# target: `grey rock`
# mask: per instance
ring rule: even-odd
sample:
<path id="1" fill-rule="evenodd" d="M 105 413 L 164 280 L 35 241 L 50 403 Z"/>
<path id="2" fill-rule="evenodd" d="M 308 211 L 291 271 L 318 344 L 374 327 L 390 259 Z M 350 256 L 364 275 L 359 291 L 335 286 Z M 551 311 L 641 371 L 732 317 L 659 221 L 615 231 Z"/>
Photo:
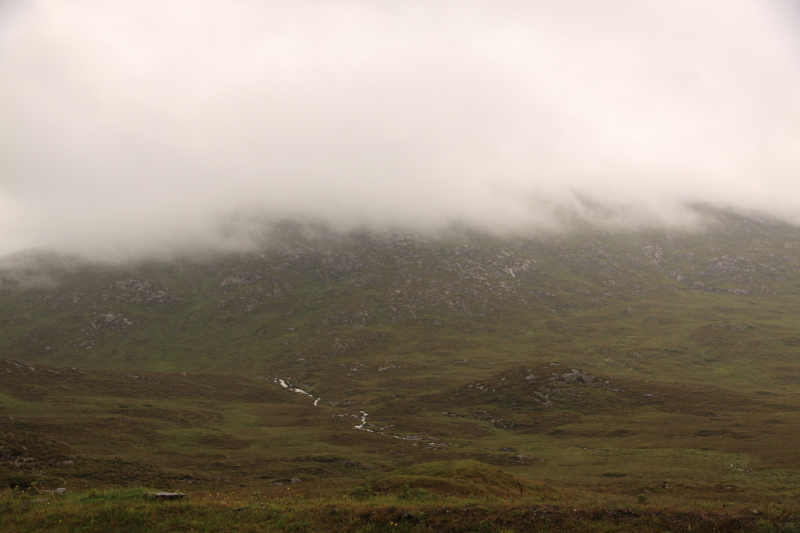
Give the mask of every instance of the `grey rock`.
<path id="1" fill-rule="evenodd" d="M 185 493 L 169 492 L 154 492 L 148 494 L 155 499 L 167 500 L 171 500 L 184 498 L 186 495 Z"/>

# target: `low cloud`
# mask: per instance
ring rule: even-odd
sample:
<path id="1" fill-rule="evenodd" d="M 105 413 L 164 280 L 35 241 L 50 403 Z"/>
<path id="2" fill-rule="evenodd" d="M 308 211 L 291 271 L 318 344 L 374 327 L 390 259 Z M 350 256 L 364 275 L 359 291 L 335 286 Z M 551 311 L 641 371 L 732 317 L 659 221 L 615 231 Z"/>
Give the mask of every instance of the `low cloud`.
<path id="1" fill-rule="evenodd" d="M 800 41 L 792 32 L 799 18 L 789 2 L 659 0 L 651 2 L 568 0 L 561 2 L 412 1 L 395 3 L 358 1 L 284 2 L 149 0 L 106 2 L 90 0 L 0 0 L 0 255 L 26 247 L 52 248 L 81 253 L 132 254 L 184 247 L 240 246 L 221 228 L 232 220 L 297 218 L 320 220 L 339 228 L 389 225 L 431 230 L 457 221 L 496 231 L 554 229 L 574 219 L 612 225 L 690 225 L 696 216 L 686 206 L 702 203 L 800 221 Z"/>

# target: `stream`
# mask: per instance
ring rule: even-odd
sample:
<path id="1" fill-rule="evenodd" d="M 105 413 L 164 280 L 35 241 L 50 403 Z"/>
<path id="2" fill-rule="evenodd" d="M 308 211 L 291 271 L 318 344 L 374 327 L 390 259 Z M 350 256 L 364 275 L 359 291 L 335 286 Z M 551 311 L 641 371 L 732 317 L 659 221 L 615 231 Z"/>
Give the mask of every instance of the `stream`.
<path id="1" fill-rule="evenodd" d="M 359 419 L 360 423 L 354 426 L 354 429 L 387 436 L 400 440 L 415 441 L 425 440 L 430 441 L 426 445 L 436 448 L 450 445 L 446 443 L 438 443 L 439 439 L 435 439 L 431 437 L 421 437 L 414 435 L 402 436 L 392 435 L 388 435 L 382 431 L 376 431 L 366 428 L 368 413 L 360 409 L 359 416 L 353 415 L 334 415 L 337 416 L 347 416 Z M 282 387 L 290 391 L 305 395 L 314 398 L 311 394 L 294 386 L 289 382 L 279 378 L 273 380 Z M 317 397 L 313 402 L 313 406 L 317 406 L 322 397 Z"/>
<path id="2" fill-rule="evenodd" d="M 313 395 L 301 389 L 294 387 L 290 383 L 279 378 L 275 378 L 275 382 L 284 388 L 290 391 L 305 395 L 313 398 Z M 313 405 L 317 406 L 319 401 L 322 399 L 319 397 L 314 400 Z"/>
<path id="3" fill-rule="evenodd" d="M 312 398 L 314 396 L 302 389 L 295 387 L 289 382 L 279 378 L 275 378 L 274 382 L 287 390 L 308 396 Z M 353 428 L 355 429 L 375 433 L 375 431 L 365 428 L 366 421 L 368 414 L 364 411 L 359 411 L 360 417 L 360 423 Z M 322 397 L 317 397 L 313 402 L 313 406 L 317 406 Z"/>

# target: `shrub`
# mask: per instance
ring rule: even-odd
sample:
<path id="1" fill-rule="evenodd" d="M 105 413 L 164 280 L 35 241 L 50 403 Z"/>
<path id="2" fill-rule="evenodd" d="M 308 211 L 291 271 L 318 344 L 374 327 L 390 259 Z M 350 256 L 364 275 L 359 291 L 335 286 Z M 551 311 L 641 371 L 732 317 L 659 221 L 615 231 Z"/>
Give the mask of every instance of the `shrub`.
<path id="1" fill-rule="evenodd" d="M 772 523 L 766 520 L 759 520 L 755 523 L 756 531 L 766 533 L 774 533 L 776 530 Z"/>
<path id="2" fill-rule="evenodd" d="M 356 486 L 351 494 L 355 499 L 361 500 L 365 500 L 370 498 L 374 496 L 375 494 L 368 482 L 365 482 L 364 484 Z"/>
<path id="3" fill-rule="evenodd" d="M 401 489 L 401 491 L 398 495 L 398 499 L 401 500 L 407 501 L 411 498 L 410 489 L 408 484 L 404 484 Z"/>
<path id="4" fill-rule="evenodd" d="M 10 489 L 23 491 L 27 491 L 33 489 L 34 483 L 31 479 L 21 476 L 14 476 L 7 479 L 7 483 Z"/>
<path id="5" fill-rule="evenodd" d="M 430 493 L 424 489 L 419 488 L 411 489 L 408 484 L 404 484 L 401 489 L 399 494 L 397 496 L 398 500 L 405 501 L 410 501 L 423 502 L 429 500 L 430 496 Z"/>

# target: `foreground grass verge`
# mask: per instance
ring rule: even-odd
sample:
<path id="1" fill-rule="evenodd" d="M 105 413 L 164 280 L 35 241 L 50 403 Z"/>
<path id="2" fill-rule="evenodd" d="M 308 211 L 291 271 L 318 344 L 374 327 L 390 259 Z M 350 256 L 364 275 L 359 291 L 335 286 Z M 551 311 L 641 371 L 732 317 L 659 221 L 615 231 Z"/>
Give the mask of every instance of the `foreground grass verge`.
<path id="1" fill-rule="evenodd" d="M 181 531 L 226 532 L 306 531 L 345 532 L 409 532 L 424 531 L 457 532 L 586 531 L 599 532 L 622 531 L 703 531 L 726 532 L 731 531 L 800 532 L 800 510 L 796 503 L 758 502 L 731 504 L 703 501 L 682 502 L 669 506 L 652 506 L 644 502 L 632 505 L 613 500 L 585 502 L 567 501 L 547 502 L 540 498 L 461 498 L 429 494 L 372 496 L 360 501 L 351 495 L 311 500 L 300 498 L 263 499 L 259 494 L 189 494 L 186 499 L 172 502 L 154 501 L 148 495 L 149 490 L 139 488 L 99 491 L 58 497 L 26 494 L 10 491 L 0 492 L 0 530 L 7 532 L 164 532 Z"/>

